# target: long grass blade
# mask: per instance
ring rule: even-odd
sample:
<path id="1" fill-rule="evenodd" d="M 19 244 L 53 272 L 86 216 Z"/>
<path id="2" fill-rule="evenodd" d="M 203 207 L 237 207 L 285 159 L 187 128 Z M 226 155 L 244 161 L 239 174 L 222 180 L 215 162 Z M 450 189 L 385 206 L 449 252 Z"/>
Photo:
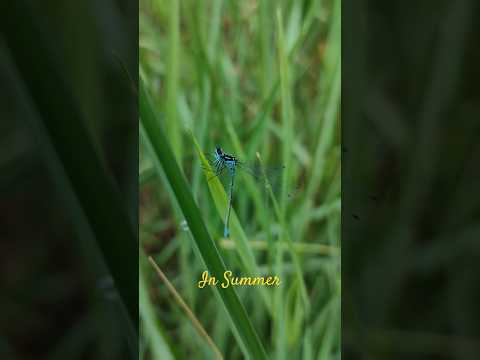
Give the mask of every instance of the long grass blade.
<path id="1" fill-rule="evenodd" d="M 226 267 L 215 244 L 210 236 L 204 223 L 200 212 L 193 198 L 189 187 L 176 161 L 164 131 L 156 115 L 151 101 L 142 78 L 140 80 L 140 118 L 146 133 L 149 138 L 156 156 L 176 197 L 176 200 L 184 215 L 193 238 L 204 261 L 211 275 L 219 279 L 223 277 Z M 235 291 L 232 287 L 222 288 L 216 286 L 214 291 L 218 291 L 228 315 L 230 316 L 232 325 L 234 326 L 247 350 L 249 356 L 255 359 L 267 359 L 265 350 L 246 312 Z"/>
<path id="2" fill-rule="evenodd" d="M 223 357 L 220 351 L 206 331 L 198 319 L 179 294 L 163 272 L 160 268 L 155 262 L 151 256 L 148 259 L 156 271 L 158 275 L 165 284 L 177 303 L 182 308 L 189 318 L 197 332 L 203 337 L 211 348 L 215 355 L 216 359 L 222 360 Z"/>

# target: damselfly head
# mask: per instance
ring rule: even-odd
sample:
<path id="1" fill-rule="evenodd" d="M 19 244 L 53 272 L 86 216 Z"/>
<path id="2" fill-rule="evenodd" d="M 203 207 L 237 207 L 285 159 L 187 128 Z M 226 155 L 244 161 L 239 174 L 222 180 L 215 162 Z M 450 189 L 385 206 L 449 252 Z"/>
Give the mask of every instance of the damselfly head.
<path id="1" fill-rule="evenodd" d="M 215 151 L 218 156 L 221 156 L 223 153 L 222 149 L 218 146 L 216 146 Z"/>

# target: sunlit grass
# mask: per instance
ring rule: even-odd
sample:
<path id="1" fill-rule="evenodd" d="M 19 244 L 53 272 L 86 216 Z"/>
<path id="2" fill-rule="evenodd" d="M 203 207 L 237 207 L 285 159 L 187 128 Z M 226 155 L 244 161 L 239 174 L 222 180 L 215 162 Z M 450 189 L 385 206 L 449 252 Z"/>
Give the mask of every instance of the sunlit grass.
<path id="1" fill-rule="evenodd" d="M 340 43 L 340 1 L 312 1 L 304 5 L 297 1 L 255 2 L 184 1 L 177 4 L 171 1 L 141 1 L 140 26 L 140 59 L 146 91 L 151 94 L 156 124 L 144 127 L 141 134 L 140 179 L 141 204 L 140 213 L 142 247 L 158 264 L 225 357 L 232 360 L 254 352 L 255 340 L 247 341 L 236 319 L 228 316 L 232 305 L 208 289 L 198 289 L 196 284 L 202 272 L 210 267 L 203 246 L 209 246 L 192 226 L 192 220 L 182 206 L 183 191 L 172 189 L 172 167 L 179 167 L 187 180 L 186 185 L 200 211 L 195 216 L 204 224 L 226 268 L 244 276 L 272 274 L 282 277 L 282 287 L 234 288 L 262 345 L 270 358 L 330 359 L 340 357 L 340 163 L 339 145 Z M 158 351 L 169 351 L 174 358 L 209 357 L 212 351 L 197 334 L 150 267 L 144 266 L 142 274 L 147 293 L 141 293 L 148 310 L 140 311 L 144 348 L 142 358 L 158 358 Z M 202 154 L 212 152 L 217 143 L 246 162 L 256 162 L 258 152 L 263 164 L 285 164 L 280 194 L 270 193 L 248 176 L 237 176 L 231 220 L 231 239 L 223 239 L 223 224 L 227 203 L 226 191 L 218 179 L 208 180 L 201 167 L 209 166 Z M 168 145 L 153 134 L 153 126 L 159 126 L 166 131 Z M 176 164 L 163 160 L 168 147 L 175 154 Z M 289 198 L 289 190 L 300 187 L 297 197 Z M 159 335 L 166 347 L 151 344 Z"/>

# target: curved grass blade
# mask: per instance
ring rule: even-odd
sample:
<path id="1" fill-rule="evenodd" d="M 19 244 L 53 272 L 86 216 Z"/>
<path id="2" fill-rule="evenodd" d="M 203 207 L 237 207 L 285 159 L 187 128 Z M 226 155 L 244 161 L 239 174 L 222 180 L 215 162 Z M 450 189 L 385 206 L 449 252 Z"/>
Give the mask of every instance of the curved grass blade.
<path id="1" fill-rule="evenodd" d="M 260 274 L 253 252 L 246 235 L 242 227 L 234 209 L 231 209 L 229 229 L 242 263 L 242 269 L 251 274 Z M 215 207 L 223 220 L 228 209 L 228 197 L 222 184 L 218 176 L 212 176 L 209 174 L 215 173 L 205 155 L 201 150 L 197 141 L 193 134 L 190 134 L 194 143 L 204 171 L 210 192 L 214 201 Z M 265 309 L 270 313 L 272 313 L 271 300 L 267 292 L 262 286 L 257 289 L 265 303 Z"/>
<path id="2" fill-rule="evenodd" d="M 156 156 L 176 197 L 176 200 L 184 215 L 194 240 L 203 259 L 210 273 L 217 278 L 222 278 L 226 268 L 217 248 L 206 228 L 199 210 L 193 198 L 189 187 L 176 161 L 167 139 L 166 135 L 157 118 L 151 101 L 142 78 L 140 78 L 140 91 L 139 102 L 140 120 L 151 143 Z M 232 287 L 223 288 L 215 287 L 223 302 L 226 312 L 231 317 L 234 333 L 237 331 L 250 356 L 255 359 L 268 359 L 265 350 L 246 312 L 235 291 Z"/>
<path id="3" fill-rule="evenodd" d="M 223 356 L 217 346 L 212 339 L 193 312 L 189 307 L 163 272 L 150 255 L 148 259 L 153 267 L 172 295 L 174 299 L 190 320 L 194 328 L 200 336 L 208 345 L 217 359 L 224 360 Z"/>
<path id="4" fill-rule="evenodd" d="M 147 287 L 147 279 L 145 278 L 144 269 L 145 255 L 140 250 L 139 255 L 140 259 L 139 268 L 139 311 L 141 320 L 142 320 L 148 342 L 148 345 L 153 356 L 158 359 L 159 358 L 167 360 L 174 360 L 176 357 L 171 349 L 169 341 L 163 333 L 155 313 L 153 305 L 149 298 Z"/>

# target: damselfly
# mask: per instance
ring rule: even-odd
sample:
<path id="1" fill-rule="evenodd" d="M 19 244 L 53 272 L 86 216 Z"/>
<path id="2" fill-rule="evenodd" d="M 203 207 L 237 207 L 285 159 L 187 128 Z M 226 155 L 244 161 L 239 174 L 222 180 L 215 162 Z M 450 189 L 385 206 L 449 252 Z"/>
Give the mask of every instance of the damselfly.
<path id="1" fill-rule="evenodd" d="M 217 146 L 213 154 L 213 157 L 208 157 L 210 165 L 213 169 L 204 169 L 210 172 L 208 179 L 210 180 L 215 177 L 221 177 L 226 174 L 229 176 L 228 193 L 228 207 L 225 215 L 224 228 L 224 237 L 229 237 L 229 222 L 232 205 L 234 187 L 237 170 L 241 170 L 250 175 L 257 181 L 268 182 L 271 186 L 275 183 L 284 167 L 285 166 L 278 166 L 271 168 L 263 168 L 261 169 L 259 165 L 252 167 L 247 165 L 235 156 L 224 152 L 221 147 Z"/>

